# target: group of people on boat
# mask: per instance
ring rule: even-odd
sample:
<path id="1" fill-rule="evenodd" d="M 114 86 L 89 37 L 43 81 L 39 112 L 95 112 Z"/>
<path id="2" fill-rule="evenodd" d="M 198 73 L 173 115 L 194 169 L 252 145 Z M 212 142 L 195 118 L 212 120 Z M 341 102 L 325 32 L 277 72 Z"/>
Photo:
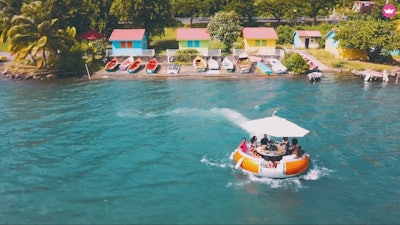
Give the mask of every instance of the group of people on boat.
<path id="1" fill-rule="evenodd" d="M 267 161 L 267 167 L 271 168 L 275 166 L 275 162 L 280 161 L 283 155 L 292 155 L 292 154 L 296 157 L 300 158 L 304 154 L 304 150 L 302 150 L 297 138 L 292 138 L 291 145 L 289 142 L 289 138 L 284 136 L 280 142 L 276 142 L 272 139 L 269 139 L 267 134 L 264 134 L 264 137 L 258 142 L 256 136 L 253 136 L 250 141 L 250 143 L 247 143 L 247 139 L 243 138 L 241 143 L 238 146 L 239 149 L 255 158 L 262 158 Z M 277 151 L 278 147 L 283 150 L 282 154 L 275 156 L 268 156 L 260 154 L 257 148 L 265 148 L 262 150 Z"/>

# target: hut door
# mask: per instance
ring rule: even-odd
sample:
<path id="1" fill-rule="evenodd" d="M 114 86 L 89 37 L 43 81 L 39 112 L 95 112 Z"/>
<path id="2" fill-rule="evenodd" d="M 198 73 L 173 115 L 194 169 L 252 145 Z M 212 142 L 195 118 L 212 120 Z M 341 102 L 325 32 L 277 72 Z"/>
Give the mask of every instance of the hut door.
<path id="1" fill-rule="evenodd" d="M 310 40 L 309 38 L 305 38 L 305 46 L 307 50 L 309 48 L 309 44 Z"/>

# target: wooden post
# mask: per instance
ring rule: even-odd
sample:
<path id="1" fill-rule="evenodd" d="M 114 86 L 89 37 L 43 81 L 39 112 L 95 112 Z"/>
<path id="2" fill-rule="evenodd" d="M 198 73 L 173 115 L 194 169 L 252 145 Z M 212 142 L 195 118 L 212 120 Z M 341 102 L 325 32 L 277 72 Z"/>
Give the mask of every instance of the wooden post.
<path id="1" fill-rule="evenodd" d="M 89 70 L 87 64 L 85 64 L 86 69 L 89 80 L 90 82 L 91 80 L 91 78 Z"/>

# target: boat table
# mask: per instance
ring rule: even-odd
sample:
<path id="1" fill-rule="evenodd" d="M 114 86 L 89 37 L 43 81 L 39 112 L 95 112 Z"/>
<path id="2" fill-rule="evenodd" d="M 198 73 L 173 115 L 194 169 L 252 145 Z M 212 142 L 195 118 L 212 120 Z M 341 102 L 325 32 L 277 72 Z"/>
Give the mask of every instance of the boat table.
<path id="1" fill-rule="evenodd" d="M 278 161 L 282 159 L 282 156 L 286 154 L 286 150 L 278 143 L 273 143 L 275 144 L 266 145 L 262 145 L 256 148 L 256 150 L 265 160 Z M 271 146 L 275 146 L 276 147 L 271 147 Z M 272 150 L 273 149 L 275 150 Z"/>

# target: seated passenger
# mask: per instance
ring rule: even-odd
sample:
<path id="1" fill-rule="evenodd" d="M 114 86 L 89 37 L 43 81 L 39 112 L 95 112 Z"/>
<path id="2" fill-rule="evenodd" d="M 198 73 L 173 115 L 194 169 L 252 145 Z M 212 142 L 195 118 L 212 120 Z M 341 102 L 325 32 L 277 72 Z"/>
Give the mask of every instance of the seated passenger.
<path id="1" fill-rule="evenodd" d="M 248 151 L 247 143 L 246 142 L 246 138 L 243 138 L 241 143 L 239 144 L 237 148 L 241 149 L 244 153 L 247 153 Z"/>
<path id="2" fill-rule="evenodd" d="M 299 147 L 297 138 L 293 138 L 292 141 L 292 154 L 293 154 L 297 156 L 299 153 Z"/>
<path id="3" fill-rule="evenodd" d="M 270 141 L 268 138 L 268 135 L 266 134 L 264 134 L 264 136 L 261 140 L 261 145 L 269 145 Z"/>

